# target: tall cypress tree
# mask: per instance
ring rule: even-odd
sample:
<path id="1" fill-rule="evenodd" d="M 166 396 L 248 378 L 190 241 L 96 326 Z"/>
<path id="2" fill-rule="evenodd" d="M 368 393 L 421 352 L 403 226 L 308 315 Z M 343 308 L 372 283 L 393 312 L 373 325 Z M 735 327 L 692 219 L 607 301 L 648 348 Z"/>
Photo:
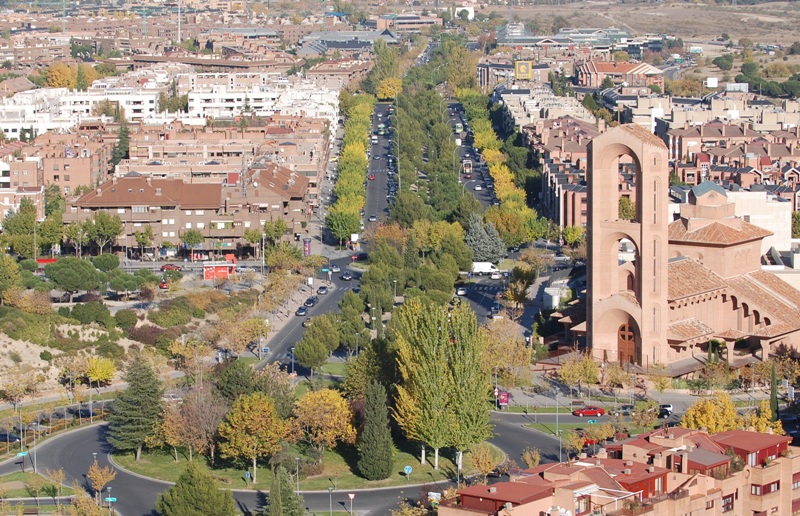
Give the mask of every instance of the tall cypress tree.
<path id="1" fill-rule="evenodd" d="M 776 368 L 773 362 L 771 372 L 770 395 L 770 407 L 772 414 L 771 421 L 777 421 L 779 416 L 779 409 L 777 391 L 777 383 Z"/>
<path id="2" fill-rule="evenodd" d="M 358 444 L 359 458 L 357 466 L 362 476 L 369 480 L 381 480 L 387 478 L 391 475 L 393 467 L 392 452 L 392 441 L 389 426 L 386 389 L 378 382 L 372 382 L 367 386 L 365 400 L 365 420 Z"/>
<path id="3" fill-rule="evenodd" d="M 198 468 L 195 462 L 189 462 L 186 471 L 182 473 L 175 485 L 161 495 L 157 501 L 156 508 L 161 516 L 234 516 L 238 514 L 231 492 L 227 490 L 220 490 L 211 476 Z"/>
<path id="4" fill-rule="evenodd" d="M 113 414 L 109 417 L 108 436 L 108 442 L 118 451 L 135 451 L 136 460 L 139 460 L 142 447 L 146 438 L 152 434 L 154 423 L 159 419 L 161 412 L 163 388 L 161 382 L 149 362 L 142 355 L 135 355 L 132 361 L 128 366 L 124 378 L 129 385 L 115 400 Z"/>
<path id="5" fill-rule="evenodd" d="M 305 514 L 303 498 L 295 493 L 287 471 L 283 466 L 280 466 L 273 471 L 273 477 L 267 505 L 266 515 L 270 516 L 302 516 Z"/>
<path id="6" fill-rule="evenodd" d="M 267 504 L 267 516 L 284 516 L 281 498 L 281 476 L 277 470 L 273 472 L 273 476 Z"/>

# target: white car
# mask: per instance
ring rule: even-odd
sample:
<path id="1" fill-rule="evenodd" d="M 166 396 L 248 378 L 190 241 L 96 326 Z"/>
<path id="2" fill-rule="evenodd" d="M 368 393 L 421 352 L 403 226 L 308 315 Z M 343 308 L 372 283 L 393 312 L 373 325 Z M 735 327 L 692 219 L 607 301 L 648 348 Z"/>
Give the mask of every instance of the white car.
<path id="1" fill-rule="evenodd" d="M 482 190 L 482 186 L 480 185 L 475 185 L 474 190 L 476 191 L 480 191 Z"/>
<path id="2" fill-rule="evenodd" d="M 331 267 L 331 272 L 336 273 L 340 272 L 340 267 L 337 265 L 333 264 Z"/>
<path id="3" fill-rule="evenodd" d="M 463 296 L 467 295 L 467 289 L 464 287 L 459 287 L 456 292 L 457 295 L 459 296 Z"/>
<path id="4" fill-rule="evenodd" d="M 499 272 L 492 272 L 490 276 L 490 279 L 495 280 L 499 280 L 503 277 L 502 276 Z"/>

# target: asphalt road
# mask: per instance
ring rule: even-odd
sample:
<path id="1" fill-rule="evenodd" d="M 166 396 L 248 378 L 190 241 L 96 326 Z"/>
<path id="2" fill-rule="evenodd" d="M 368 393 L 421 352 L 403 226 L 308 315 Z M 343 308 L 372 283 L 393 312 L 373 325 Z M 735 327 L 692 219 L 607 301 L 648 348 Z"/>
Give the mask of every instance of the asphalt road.
<path id="1" fill-rule="evenodd" d="M 491 179 L 485 163 L 478 163 L 476 158 L 477 152 L 473 146 L 474 140 L 466 130 L 456 136 L 461 138 L 461 144 L 457 149 L 456 156 L 459 173 L 459 181 L 462 185 L 462 189 L 467 190 L 475 196 L 485 209 L 493 202 L 493 191 L 486 186 L 486 181 Z M 453 131 L 456 123 L 461 123 L 465 127 L 468 122 L 464 113 L 461 103 L 453 101 L 447 103 L 448 124 Z M 464 177 L 463 163 L 467 158 L 473 163 L 473 171 L 471 180 Z M 480 186 L 480 190 L 475 189 Z"/>
<path id="2" fill-rule="evenodd" d="M 389 192 L 390 170 L 391 168 L 388 157 L 392 149 L 389 137 L 392 132 L 389 128 L 389 110 L 390 104 L 384 103 L 378 103 L 375 107 L 372 125 L 372 134 L 377 136 L 378 143 L 371 146 L 368 169 L 368 175 L 375 175 L 375 180 L 367 180 L 364 222 L 365 227 L 387 219 L 389 215 L 388 208 L 389 204 L 387 196 Z M 384 124 L 387 128 L 385 135 L 377 135 L 379 124 Z M 372 223 L 368 220 L 371 215 L 376 215 L 377 221 Z"/>
<path id="3" fill-rule="evenodd" d="M 66 474 L 65 485 L 69 485 L 75 480 L 88 488 L 85 476 L 97 453 L 97 460 L 100 466 L 113 466 L 108 457 L 110 449 L 105 440 L 105 425 L 97 425 L 72 431 L 47 441 L 37 449 L 37 468 L 41 472 L 63 468 Z M 558 440 L 542 433 L 526 429 L 522 425 L 532 421 L 532 416 L 513 414 L 492 414 L 492 420 L 495 425 L 495 436 L 490 440 L 519 464 L 523 464 L 520 453 L 527 446 L 539 448 L 545 462 L 556 460 L 558 453 Z M 141 477 L 117 469 L 117 476 L 111 484 L 113 495 L 117 500 L 114 507 L 121 516 L 155 516 L 154 507 L 159 494 L 169 487 L 169 483 Z M 401 498 L 417 499 L 427 489 L 443 488 L 445 483 L 440 482 L 435 485 L 400 487 L 355 491 L 354 511 L 360 514 L 388 514 L 390 509 L 395 507 Z M 327 512 L 331 499 L 335 510 L 349 507 L 348 490 L 335 490 L 329 499 L 329 492 L 303 492 L 305 503 L 310 511 Z M 262 508 L 267 496 L 263 492 L 235 491 L 234 496 L 240 511 L 250 511 Z M 0 476 L 21 470 L 17 459 L 0 464 Z"/>

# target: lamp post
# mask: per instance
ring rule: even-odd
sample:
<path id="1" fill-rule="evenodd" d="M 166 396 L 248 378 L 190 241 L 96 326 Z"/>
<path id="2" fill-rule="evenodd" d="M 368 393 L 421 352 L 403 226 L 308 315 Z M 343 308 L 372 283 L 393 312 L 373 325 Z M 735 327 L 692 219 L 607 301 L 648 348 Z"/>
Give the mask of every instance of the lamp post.
<path id="1" fill-rule="evenodd" d="M 97 452 L 92 452 L 93 458 L 94 465 L 95 464 L 97 464 Z"/>
<path id="2" fill-rule="evenodd" d="M 470 183 L 478 181 L 476 180 L 470 180 L 462 184 L 462 195 L 465 195 L 466 191 L 466 186 Z"/>
<path id="3" fill-rule="evenodd" d="M 295 371 L 294 362 L 295 356 L 294 354 L 295 348 L 293 347 L 290 348 L 291 358 L 291 372 L 293 375 Z"/>
<path id="4" fill-rule="evenodd" d="M 556 433 L 558 437 L 559 441 L 559 462 L 561 462 L 562 454 L 562 449 L 561 451 L 562 446 L 561 435 L 559 429 L 559 402 L 558 398 L 560 393 L 556 392 L 555 400 L 556 402 Z"/>
<path id="5" fill-rule="evenodd" d="M 296 463 L 296 484 L 297 486 L 296 495 L 299 496 L 300 489 L 299 484 L 300 486 L 299 467 L 300 457 L 295 457 Z"/>
<path id="6" fill-rule="evenodd" d="M 329 515 L 332 516 L 333 512 L 332 511 L 332 492 L 334 491 L 334 487 L 330 486 L 328 487 L 329 497 Z"/>
<path id="7" fill-rule="evenodd" d="M 394 298 L 398 297 L 397 296 L 397 280 L 395 279 L 393 280 L 394 286 Z"/>
<path id="8" fill-rule="evenodd" d="M 109 515 L 113 516 L 113 506 L 112 487 L 108 485 L 108 489 L 109 507 Z"/>

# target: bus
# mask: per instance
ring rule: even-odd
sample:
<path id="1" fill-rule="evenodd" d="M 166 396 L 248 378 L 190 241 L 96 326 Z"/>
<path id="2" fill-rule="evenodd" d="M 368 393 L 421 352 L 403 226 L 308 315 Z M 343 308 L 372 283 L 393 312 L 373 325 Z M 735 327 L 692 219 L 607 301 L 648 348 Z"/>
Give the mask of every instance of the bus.
<path id="1" fill-rule="evenodd" d="M 460 133 L 463 131 L 463 127 L 462 123 L 458 122 L 456 124 L 455 122 L 454 132 L 456 133 Z"/>
<path id="2" fill-rule="evenodd" d="M 473 171 L 473 165 L 471 160 L 464 160 L 463 163 L 463 172 L 466 176 L 466 174 L 471 174 Z"/>
<path id="3" fill-rule="evenodd" d="M 385 124 L 382 123 L 378 125 L 378 130 L 376 131 L 379 133 L 377 134 L 382 136 L 386 134 L 386 128 Z"/>

